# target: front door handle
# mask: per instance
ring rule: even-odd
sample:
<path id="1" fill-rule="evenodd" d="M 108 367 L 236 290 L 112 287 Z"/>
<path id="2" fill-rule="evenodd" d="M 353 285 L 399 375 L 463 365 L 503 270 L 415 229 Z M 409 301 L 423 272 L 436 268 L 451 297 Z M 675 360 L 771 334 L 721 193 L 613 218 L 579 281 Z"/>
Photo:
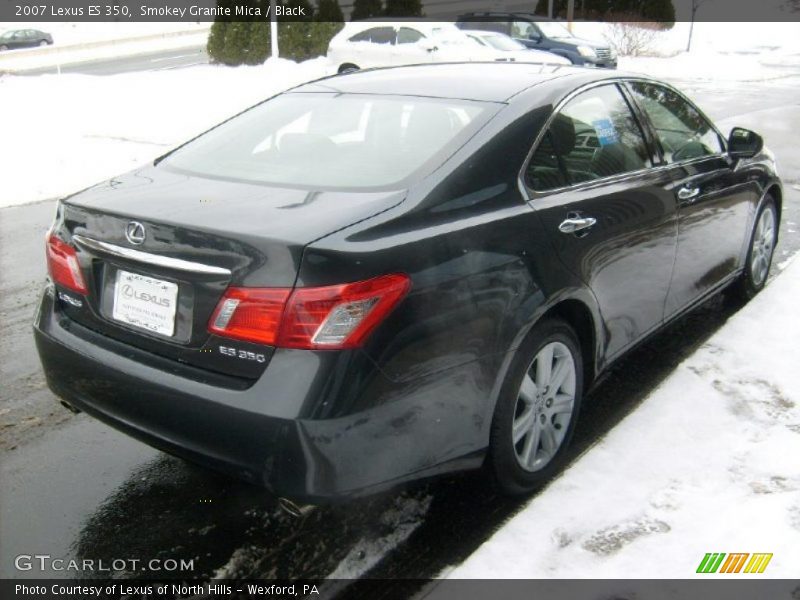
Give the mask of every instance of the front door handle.
<path id="1" fill-rule="evenodd" d="M 700 193 L 700 187 L 694 187 L 684 186 L 679 189 L 677 193 L 678 199 L 690 205 L 694 200 Z"/>
<path id="2" fill-rule="evenodd" d="M 572 214 L 570 214 L 559 226 L 559 231 L 566 234 L 576 233 L 593 227 L 597 222 L 596 218 L 590 217 L 584 217 Z"/>

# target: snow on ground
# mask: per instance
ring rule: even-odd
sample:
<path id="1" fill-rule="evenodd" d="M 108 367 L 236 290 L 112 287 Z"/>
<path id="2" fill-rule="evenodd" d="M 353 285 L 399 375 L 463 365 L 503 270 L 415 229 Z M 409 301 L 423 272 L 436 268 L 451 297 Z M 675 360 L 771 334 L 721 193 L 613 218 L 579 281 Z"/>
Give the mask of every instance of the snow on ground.
<path id="1" fill-rule="evenodd" d="M 782 52 L 764 52 L 756 55 L 728 54 L 708 50 L 702 51 L 698 50 L 690 53 L 682 53 L 669 57 L 620 57 L 618 64 L 620 70 L 640 73 L 653 77 L 662 79 L 679 78 L 683 80 L 712 80 L 719 83 L 730 82 L 754 82 L 771 80 L 800 75 L 800 52 L 793 54 Z"/>
<path id="2" fill-rule="evenodd" d="M 0 207 L 63 196 L 146 163 L 226 118 L 282 90 L 327 74 L 328 64 L 324 58 L 298 64 L 285 60 L 270 60 L 263 66 L 234 68 L 203 66 L 176 70 L 125 74 L 103 77 L 84 75 L 46 75 L 35 77 L 0 77 L 0 129 L 5 140 L 14 140 L 13 144 L 0 144 L 0 164 L 4 165 L 3 180 L 0 186 Z"/>
<path id="3" fill-rule="evenodd" d="M 505 525 L 462 564 L 446 574 L 452 578 L 691 578 L 706 552 L 774 553 L 763 577 L 795 579 L 800 573 L 800 384 L 797 374 L 800 345 L 800 320 L 795 313 L 800 290 L 800 260 L 794 260 L 766 290 L 727 322 L 711 339 L 683 363 L 624 420 Z"/>
<path id="4" fill-rule="evenodd" d="M 759 54 L 765 52 L 772 52 L 793 54 L 800 51 L 800 24 L 793 22 L 774 23 L 770 22 L 755 23 L 745 22 L 696 22 L 692 31 L 691 22 L 675 22 L 674 27 L 655 34 L 646 53 L 657 56 L 669 56 L 685 51 L 691 30 L 692 34 L 691 52 L 706 53 L 710 51 L 721 53 Z M 610 36 L 611 24 L 604 22 L 578 21 L 573 24 L 573 34 L 586 39 L 602 42 Z"/>

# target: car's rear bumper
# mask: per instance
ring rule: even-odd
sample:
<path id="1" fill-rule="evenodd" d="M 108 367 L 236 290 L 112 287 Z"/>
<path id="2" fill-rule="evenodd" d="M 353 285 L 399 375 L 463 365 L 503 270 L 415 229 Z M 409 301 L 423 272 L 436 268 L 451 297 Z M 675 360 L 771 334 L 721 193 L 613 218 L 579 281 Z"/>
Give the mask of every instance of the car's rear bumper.
<path id="1" fill-rule="evenodd" d="M 274 494 L 314 503 L 378 491 L 402 481 L 443 472 L 479 466 L 481 460 L 480 441 L 454 438 L 456 443 L 447 446 L 448 426 L 442 424 L 441 406 L 432 406 L 430 415 L 420 402 L 420 384 L 397 385 L 372 374 L 371 392 L 356 394 L 368 407 L 330 418 L 308 418 L 310 397 L 320 395 L 315 386 L 330 387 L 330 382 L 320 382 L 324 360 L 310 352 L 311 361 L 295 358 L 268 368 L 267 373 L 249 387 L 236 389 L 204 381 L 202 377 L 187 377 L 183 366 L 163 358 L 163 367 L 141 359 L 139 350 L 93 332 L 68 319 L 60 311 L 51 286 L 44 292 L 34 324 L 35 339 L 49 387 L 66 402 L 106 423 L 157 448 L 270 489 Z M 375 395 L 392 401 L 372 404 Z"/>

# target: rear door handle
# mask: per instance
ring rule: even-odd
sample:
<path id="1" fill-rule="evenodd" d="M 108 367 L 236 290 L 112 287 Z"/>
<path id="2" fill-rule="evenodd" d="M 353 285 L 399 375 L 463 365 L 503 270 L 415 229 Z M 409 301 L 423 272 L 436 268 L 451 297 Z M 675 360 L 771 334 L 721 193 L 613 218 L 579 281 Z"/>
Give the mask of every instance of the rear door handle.
<path id="1" fill-rule="evenodd" d="M 596 224 L 597 220 L 592 217 L 584 217 L 571 214 L 559 225 L 559 231 L 566 234 L 570 234 L 591 228 Z"/>
<path id="2" fill-rule="evenodd" d="M 677 195 L 678 199 L 682 201 L 687 204 L 691 204 L 694 200 L 700 193 L 700 187 L 693 187 L 685 186 L 678 189 Z"/>

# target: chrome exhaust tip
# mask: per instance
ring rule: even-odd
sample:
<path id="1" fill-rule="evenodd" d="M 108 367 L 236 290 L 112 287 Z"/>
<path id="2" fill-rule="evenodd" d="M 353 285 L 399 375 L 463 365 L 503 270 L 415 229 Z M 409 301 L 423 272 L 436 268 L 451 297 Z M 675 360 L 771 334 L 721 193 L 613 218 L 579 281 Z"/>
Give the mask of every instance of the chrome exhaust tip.
<path id="1" fill-rule="evenodd" d="M 65 401 L 61 400 L 60 403 L 63 406 L 68 410 L 74 414 L 80 414 L 82 411 L 69 403 Z"/>
<path id="2" fill-rule="evenodd" d="M 277 500 L 279 505 L 282 510 L 291 516 L 297 518 L 305 516 L 311 512 L 316 508 L 316 505 L 306 504 L 298 504 L 289 499 L 281 497 Z"/>

